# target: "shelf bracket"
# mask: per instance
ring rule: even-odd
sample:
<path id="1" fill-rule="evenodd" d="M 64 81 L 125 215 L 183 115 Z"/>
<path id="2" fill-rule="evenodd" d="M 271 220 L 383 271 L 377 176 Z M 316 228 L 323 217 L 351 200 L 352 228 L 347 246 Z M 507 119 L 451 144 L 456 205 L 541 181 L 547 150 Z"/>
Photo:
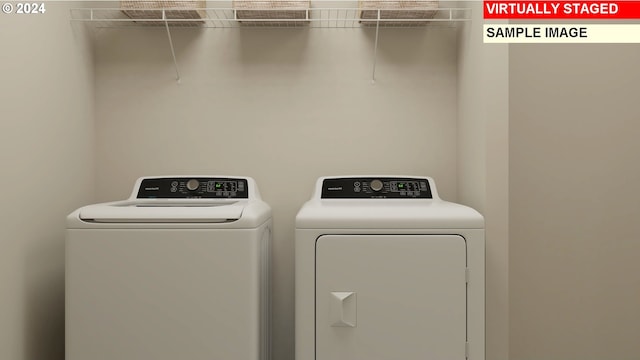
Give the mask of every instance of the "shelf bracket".
<path id="1" fill-rule="evenodd" d="M 381 12 L 380 8 L 379 10 L 378 8 L 377 12 L 376 29 L 374 47 L 373 57 L 372 76 L 372 84 L 376 83 L 375 82 L 376 65 L 377 59 L 377 51 L 378 45 L 379 31 Z"/>
<path id="2" fill-rule="evenodd" d="M 177 62 L 174 48 L 170 31 L 166 15 L 165 9 L 163 9 L 162 12 L 162 17 L 164 21 L 168 37 L 170 48 L 173 60 L 176 73 L 176 80 L 179 84 L 181 80 L 178 66 Z"/>

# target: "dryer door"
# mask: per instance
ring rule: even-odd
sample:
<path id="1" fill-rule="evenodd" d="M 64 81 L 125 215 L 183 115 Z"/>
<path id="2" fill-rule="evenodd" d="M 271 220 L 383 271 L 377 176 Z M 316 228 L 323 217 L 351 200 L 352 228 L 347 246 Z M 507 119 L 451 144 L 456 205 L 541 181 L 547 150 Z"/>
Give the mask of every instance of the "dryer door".
<path id="1" fill-rule="evenodd" d="M 464 238 L 454 235 L 325 235 L 318 238 L 316 245 L 316 360 L 388 360 L 392 359 L 413 360 L 465 360 L 466 342 L 466 244 Z"/>

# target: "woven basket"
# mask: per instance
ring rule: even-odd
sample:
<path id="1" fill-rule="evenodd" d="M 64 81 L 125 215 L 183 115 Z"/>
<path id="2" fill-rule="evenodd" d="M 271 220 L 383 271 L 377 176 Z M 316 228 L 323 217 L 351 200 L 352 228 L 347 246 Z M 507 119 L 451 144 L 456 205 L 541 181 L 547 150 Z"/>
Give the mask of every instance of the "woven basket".
<path id="1" fill-rule="evenodd" d="M 380 10 L 380 25 L 397 25 L 402 26 L 423 25 L 428 22 L 412 21 L 391 21 L 386 19 L 412 19 L 430 19 L 436 14 L 439 4 L 439 0 L 409 0 L 401 1 L 379 0 L 359 0 L 360 15 L 361 23 L 365 25 L 376 25 L 378 16 L 378 10 Z M 367 21 L 370 19 L 374 21 Z"/>
<path id="2" fill-rule="evenodd" d="M 310 0 L 294 0 L 280 1 L 258 0 L 233 0 L 233 7 L 236 11 L 236 18 L 239 20 L 259 20 L 263 19 L 268 20 L 308 20 L 307 15 L 307 11 L 310 7 Z M 245 25 L 280 26 L 292 26 L 308 24 L 308 21 L 239 21 Z"/>
<path id="3" fill-rule="evenodd" d="M 167 19 L 175 20 L 188 19 L 201 19 L 206 18 L 206 1 L 185 0 L 173 1 L 160 1 L 132 0 L 130 1 L 121 1 L 120 4 L 123 12 L 129 17 L 133 19 L 162 19 L 162 9 L 166 9 L 165 14 Z M 168 25 L 201 25 L 204 21 L 171 21 Z M 164 25 L 164 21 L 145 21 L 140 23 L 146 25 Z"/>

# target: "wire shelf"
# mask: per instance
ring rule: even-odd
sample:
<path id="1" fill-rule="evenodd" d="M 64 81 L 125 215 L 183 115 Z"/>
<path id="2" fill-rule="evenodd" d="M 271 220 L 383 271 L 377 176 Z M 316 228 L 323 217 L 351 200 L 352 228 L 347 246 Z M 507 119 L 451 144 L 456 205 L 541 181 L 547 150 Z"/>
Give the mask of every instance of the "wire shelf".
<path id="1" fill-rule="evenodd" d="M 71 21 L 83 22 L 97 28 L 148 27 L 154 26 L 158 27 L 185 28 L 194 27 L 217 28 L 300 28 L 304 27 L 319 28 L 349 28 L 392 27 L 396 28 L 413 27 L 421 27 L 434 24 L 453 24 L 470 20 L 472 11 L 468 8 L 453 8 L 423 9 L 436 12 L 433 17 L 427 19 L 403 18 L 402 14 L 403 10 L 394 10 L 394 14 L 401 14 L 396 18 L 384 17 L 383 10 L 378 11 L 378 19 L 361 19 L 361 8 L 331 8 L 313 7 L 306 10 L 306 18 L 275 18 L 243 19 L 238 19 L 235 8 L 211 8 L 199 9 L 203 14 L 203 18 L 193 19 L 172 19 L 168 15 L 171 9 L 149 10 L 160 14 L 156 18 L 140 19 L 131 19 L 119 8 L 77 8 L 71 10 Z M 282 12 L 284 9 L 272 10 L 264 9 L 266 15 L 270 11 Z M 412 9 L 407 11 L 415 11 L 421 9 Z"/>
<path id="2" fill-rule="evenodd" d="M 373 51 L 372 83 L 375 83 L 377 47 L 378 49 L 379 28 L 414 28 L 437 24 L 453 27 L 459 22 L 471 21 L 471 8 L 434 8 L 388 9 L 366 9 L 367 13 L 363 15 L 363 9 L 351 7 L 330 7 L 312 6 L 308 9 L 293 8 L 259 9 L 241 13 L 244 10 L 230 7 L 198 8 L 197 15 L 192 18 L 181 13 L 182 9 L 135 9 L 135 18 L 131 18 L 124 12 L 129 9 L 117 8 L 81 8 L 71 9 L 71 21 L 84 23 L 93 29 L 142 27 L 164 29 L 167 34 L 172 57 L 175 66 L 176 80 L 180 82 L 180 73 L 170 29 L 183 28 L 353 28 L 373 28 L 375 32 L 375 41 Z M 422 18 L 416 18 L 416 14 L 429 14 Z"/>

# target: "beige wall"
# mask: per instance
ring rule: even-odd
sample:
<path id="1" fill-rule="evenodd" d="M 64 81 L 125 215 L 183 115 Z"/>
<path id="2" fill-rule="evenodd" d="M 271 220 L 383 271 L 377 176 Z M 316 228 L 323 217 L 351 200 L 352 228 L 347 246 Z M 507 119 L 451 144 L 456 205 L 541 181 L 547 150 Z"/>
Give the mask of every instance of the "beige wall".
<path id="1" fill-rule="evenodd" d="M 508 289 L 508 151 L 508 72 L 509 66 L 508 45 L 483 45 L 482 40 L 482 2 L 470 1 L 459 4 L 472 9 L 472 21 L 465 23 L 459 34 L 458 74 L 458 136 L 457 140 L 458 194 L 459 202 L 474 207 L 485 216 L 486 230 L 486 358 L 491 360 L 508 359 L 508 310 L 509 306 Z"/>
<path id="2" fill-rule="evenodd" d="M 323 175 L 342 174 L 421 174 L 434 176 L 443 198 L 456 200 L 456 31 L 446 27 L 434 27 L 427 30 L 382 30 L 380 34 L 377 83 L 370 83 L 374 40 L 373 31 L 358 29 L 233 29 L 177 30 L 172 33 L 182 77 L 182 84 L 176 84 L 165 31 L 151 30 L 111 30 L 101 33 L 96 43 L 97 191 L 100 200 L 113 200 L 128 196 L 135 178 L 143 175 L 200 173 L 250 175 L 257 180 L 264 198 L 274 208 L 274 315 L 274 359 L 293 360 L 293 341 L 294 217 L 299 208 L 310 196 L 316 178 Z"/>
<path id="3" fill-rule="evenodd" d="M 69 23 L 69 4 L 46 2 L 47 13 L 40 15 L 0 15 L 0 77 L 2 81 L 0 88 L 0 152 L 2 201 L 0 207 L 0 359 L 13 360 L 64 359 L 64 217 L 74 208 L 93 201 L 93 158 L 94 140 L 93 117 L 93 65 L 90 48 L 82 30 L 74 29 Z"/>
<path id="4" fill-rule="evenodd" d="M 640 118 L 638 110 L 640 47 L 635 45 L 512 45 L 510 51 L 510 257 L 509 271 L 510 309 L 510 359 L 515 360 L 541 359 L 556 360 L 637 359 L 640 334 L 640 261 L 640 193 L 637 188 L 640 183 Z"/>

